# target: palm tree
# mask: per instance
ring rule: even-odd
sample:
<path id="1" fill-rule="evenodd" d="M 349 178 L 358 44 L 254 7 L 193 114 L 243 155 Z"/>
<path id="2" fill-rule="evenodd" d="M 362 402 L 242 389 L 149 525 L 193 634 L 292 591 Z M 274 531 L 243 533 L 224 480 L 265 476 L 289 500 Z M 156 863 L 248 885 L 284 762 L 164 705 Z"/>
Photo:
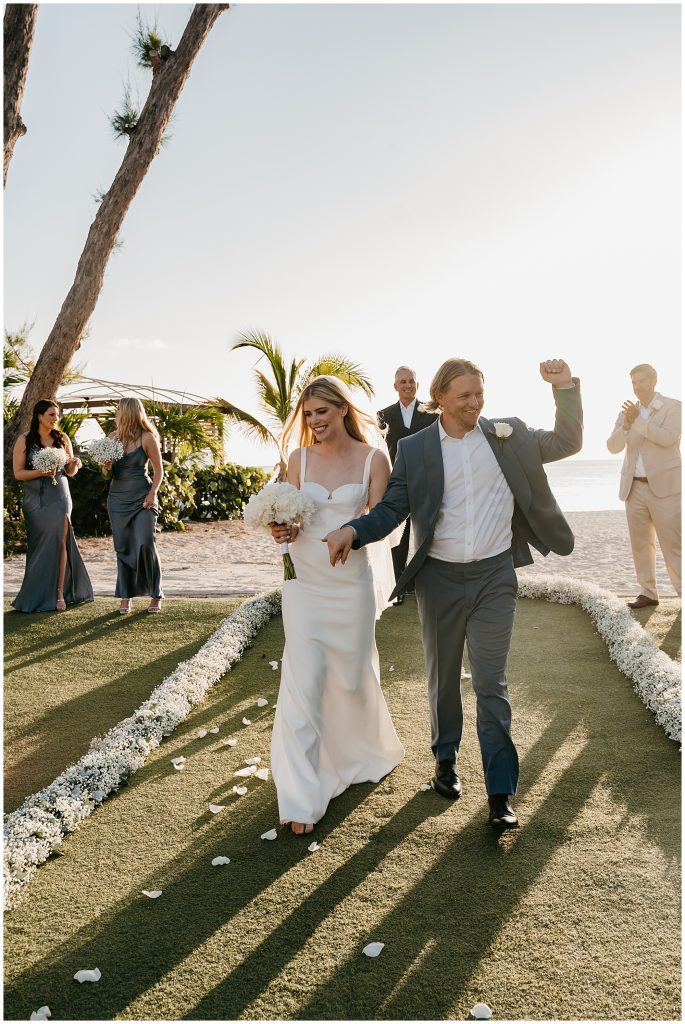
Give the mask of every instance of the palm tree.
<path id="1" fill-rule="evenodd" d="M 186 406 L 176 403 L 160 402 L 153 400 L 141 399 L 146 412 L 159 431 L 163 452 L 169 455 L 172 461 L 177 460 L 181 461 L 197 459 L 199 453 L 209 450 L 215 465 L 222 464 L 224 456 L 224 417 L 218 410 L 204 406 Z M 99 416 L 99 425 L 106 435 L 115 430 L 114 406 L 108 414 Z"/>
<path id="2" fill-rule="evenodd" d="M 232 349 L 253 348 L 267 361 L 271 376 L 256 367 L 253 372 L 261 406 L 265 415 L 262 421 L 220 397 L 213 399 L 212 406 L 235 423 L 249 436 L 258 442 L 275 444 L 278 450 L 282 473 L 285 468 L 285 459 L 280 440 L 285 425 L 297 403 L 300 394 L 313 378 L 322 374 L 336 375 L 349 386 L 361 390 L 369 398 L 375 394 L 372 384 L 360 366 L 343 355 L 333 353 L 324 355 L 308 363 L 305 359 L 293 358 L 288 366 L 280 345 L 267 334 L 257 331 L 249 331 L 241 334 Z"/>

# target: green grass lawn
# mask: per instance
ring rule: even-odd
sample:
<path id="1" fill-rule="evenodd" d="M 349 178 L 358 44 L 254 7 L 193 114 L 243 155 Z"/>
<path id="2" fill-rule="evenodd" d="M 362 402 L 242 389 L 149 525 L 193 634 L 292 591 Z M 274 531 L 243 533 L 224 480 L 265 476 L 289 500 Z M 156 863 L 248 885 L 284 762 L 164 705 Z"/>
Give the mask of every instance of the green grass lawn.
<path id="1" fill-rule="evenodd" d="M 386 696 L 407 756 L 381 784 L 355 786 L 334 801 L 314 834 L 322 849 L 307 853 L 308 842 L 281 827 L 271 844 L 258 837 L 278 823 L 274 784 L 250 778 L 246 797 L 232 796 L 233 772 L 256 754 L 268 765 L 270 730 L 279 677 L 267 664 L 280 656 L 283 640 L 280 618 L 265 627 L 247 654 L 131 780 L 62 845 L 66 854 L 39 869 L 21 905 L 5 916 L 5 1019 L 22 1019 L 47 1002 L 55 1019 L 464 1019 L 473 1003 L 485 1000 L 499 1019 L 680 1019 L 679 754 L 612 663 L 589 618 L 579 608 L 520 600 L 509 674 L 522 779 L 516 804 L 523 828 L 498 840 L 488 826 L 470 683 L 464 684 L 466 722 L 460 766 L 465 795 L 455 804 L 419 787 L 431 774 L 424 668 L 414 601 L 383 615 L 377 634 Z M 97 604 L 62 616 L 7 616 L 7 646 L 16 667 L 6 680 L 6 756 L 15 802 L 83 754 L 90 738 L 129 714 L 182 657 L 188 657 L 221 618 L 219 601 L 168 602 L 165 616 L 114 621 Z M 98 985 L 78 985 L 72 978 L 77 969 L 97 967 L 103 972 Z M 362 946 L 375 939 L 387 944 L 377 961 L 363 957 Z M 198 728 L 219 725 L 219 735 L 197 739 Z M 175 772 L 169 758 L 186 756 L 185 771 Z M 232 858 L 228 867 L 210 866 L 218 853 Z M 141 896 L 142 889 L 162 889 L 158 901 Z M 218 816 L 208 813 L 210 801 L 227 805 Z M 48 750 L 51 765 L 42 770 L 41 748 Z M 220 743 L 231 735 L 239 741 L 232 750 Z"/>

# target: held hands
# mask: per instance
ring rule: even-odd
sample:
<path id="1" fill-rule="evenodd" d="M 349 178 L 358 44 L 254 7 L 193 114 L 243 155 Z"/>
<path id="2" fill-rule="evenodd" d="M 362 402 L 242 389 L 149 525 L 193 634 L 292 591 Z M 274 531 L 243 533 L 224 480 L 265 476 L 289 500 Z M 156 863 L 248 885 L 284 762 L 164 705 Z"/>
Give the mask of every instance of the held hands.
<path id="1" fill-rule="evenodd" d="M 328 544 L 329 557 L 330 563 L 334 568 L 339 560 L 344 566 L 356 535 L 353 528 L 349 526 L 344 526 L 339 529 L 330 533 L 321 540 Z"/>
<path id="2" fill-rule="evenodd" d="M 639 415 L 639 406 L 628 399 L 622 404 L 623 424 L 624 430 L 628 431 L 633 423 L 636 421 Z"/>
<path id="3" fill-rule="evenodd" d="M 571 370 L 565 361 L 560 359 L 552 359 L 541 362 L 539 368 L 542 379 L 556 387 L 566 387 L 573 384 Z"/>
<path id="4" fill-rule="evenodd" d="M 299 533 L 299 527 L 295 524 L 283 524 L 271 523 L 269 526 L 272 536 L 276 543 L 280 544 L 294 541 Z"/>

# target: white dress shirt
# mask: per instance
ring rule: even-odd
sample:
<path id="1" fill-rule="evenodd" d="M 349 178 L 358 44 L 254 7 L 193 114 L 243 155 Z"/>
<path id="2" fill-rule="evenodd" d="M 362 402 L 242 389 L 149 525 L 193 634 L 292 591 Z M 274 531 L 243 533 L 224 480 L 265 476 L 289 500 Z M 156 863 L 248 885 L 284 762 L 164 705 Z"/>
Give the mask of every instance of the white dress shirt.
<path id="1" fill-rule="evenodd" d="M 415 399 L 406 407 L 400 400 L 400 408 L 403 421 L 406 428 L 409 429 L 411 425 L 411 422 L 417 399 Z"/>
<path id="2" fill-rule="evenodd" d="M 444 492 L 431 546 L 428 553 L 431 557 L 450 562 L 465 563 L 494 556 L 510 548 L 512 540 L 511 524 L 514 508 L 514 498 L 490 445 L 479 425 L 459 439 L 448 435 L 439 419 L 439 424 L 444 472 Z"/>

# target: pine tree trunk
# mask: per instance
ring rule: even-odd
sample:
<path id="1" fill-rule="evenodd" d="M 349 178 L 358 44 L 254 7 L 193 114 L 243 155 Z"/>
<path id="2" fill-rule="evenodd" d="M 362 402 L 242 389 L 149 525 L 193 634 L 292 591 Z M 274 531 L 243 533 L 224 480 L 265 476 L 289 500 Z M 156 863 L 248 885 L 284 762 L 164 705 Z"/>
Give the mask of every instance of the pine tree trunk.
<path id="1" fill-rule="evenodd" d="M 4 19 L 4 149 L 3 188 L 6 184 L 8 171 L 16 141 L 28 131 L 21 118 L 20 113 L 27 75 L 30 54 L 34 36 L 38 5 L 18 4 L 6 4 Z"/>
<path id="2" fill-rule="evenodd" d="M 90 229 L 78 264 L 74 281 L 41 352 L 16 414 L 7 425 L 5 432 L 5 460 L 9 460 L 14 442 L 21 431 L 27 428 L 33 406 L 39 399 L 55 396 L 63 375 L 79 346 L 82 335 L 97 303 L 108 261 L 126 214 L 152 161 L 158 152 L 175 104 L 189 75 L 192 64 L 214 23 L 229 4 L 197 4 L 193 9 L 177 50 L 155 69 L 150 91 L 135 128 L 130 135 L 126 153 L 116 177 L 102 201 Z"/>

